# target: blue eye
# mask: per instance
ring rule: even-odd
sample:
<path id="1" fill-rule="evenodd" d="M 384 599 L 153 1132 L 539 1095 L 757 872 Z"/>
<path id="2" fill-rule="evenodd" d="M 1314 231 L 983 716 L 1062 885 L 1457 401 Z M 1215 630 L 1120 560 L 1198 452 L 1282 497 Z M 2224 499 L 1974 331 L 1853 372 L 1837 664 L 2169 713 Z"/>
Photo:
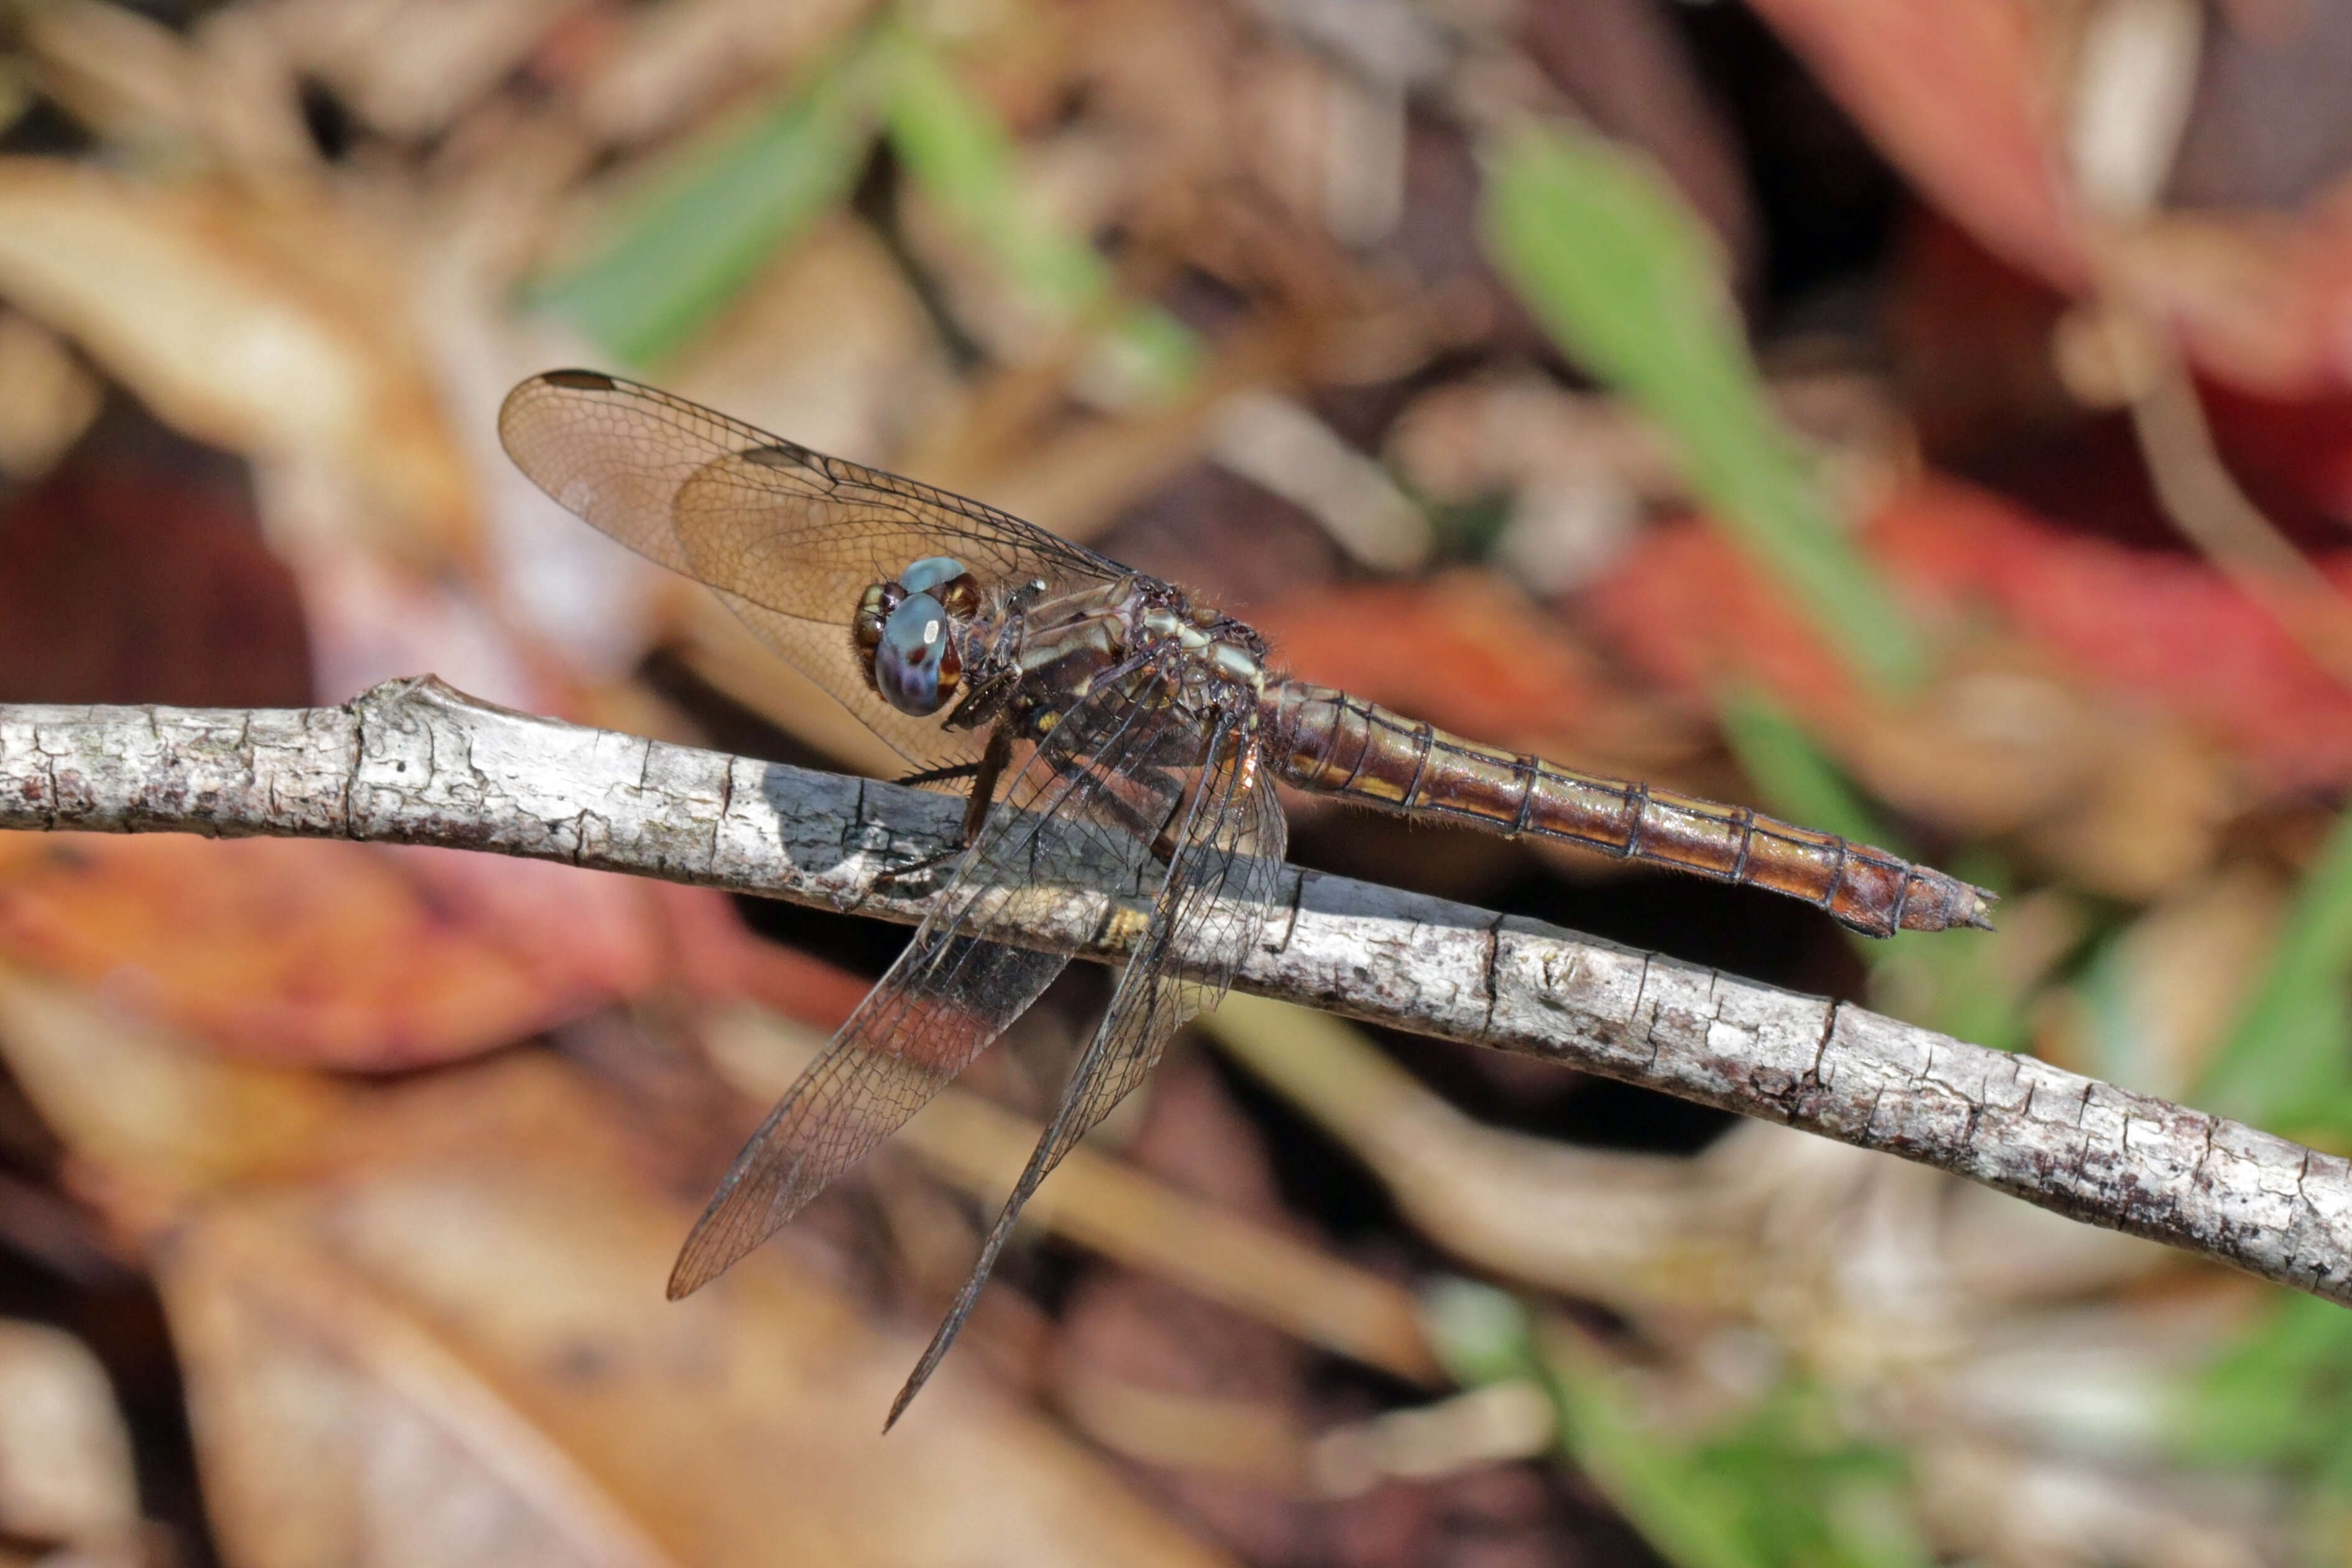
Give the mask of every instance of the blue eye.
<path id="1" fill-rule="evenodd" d="M 898 576 L 898 582 L 909 594 L 932 593 L 942 585 L 964 574 L 966 570 L 958 560 L 945 557 L 932 557 L 916 561 Z"/>
<path id="2" fill-rule="evenodd" d="M 887 616 L 874 657 L 874 677 L 877 691 L 895 709 L 919 716 L 933 715 L 953 696 L 961 678 L 961 661 L 946 610 L 938 599 L 927 592 L 913 592 L 896 605 Z"/>

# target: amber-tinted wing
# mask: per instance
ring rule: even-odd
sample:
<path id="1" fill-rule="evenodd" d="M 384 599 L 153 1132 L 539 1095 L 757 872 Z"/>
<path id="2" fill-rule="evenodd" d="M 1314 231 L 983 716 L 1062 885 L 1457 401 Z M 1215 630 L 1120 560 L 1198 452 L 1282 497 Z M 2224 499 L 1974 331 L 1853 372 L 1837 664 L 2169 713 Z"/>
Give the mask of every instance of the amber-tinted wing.
<path id="1" fill-rule="evenodd" d="M 1267 772 L 1260 766 L 1255 733 L 1237 718 L 1205 741 L 1202 766 L 1184 781 L 1189 793 L 1174 834 L 1174 849 L 1144 935 L 1129 956 L 1100 1028 L 1075 1066 L 1057 1110 L 991 1230 L 974 1268 L 893 1406 L 887 1424 L 894 1424 L 939 1364 L 973 1306 L 1024 1205 L 1073 1146 L 1148 1075 L 1178 1027 L 1223 996 L 1234 974 L 1270 920 L 1286 843 L 1286 825 Z"/>
<path id="2" fill-rule="evenodd" d="M 692 1291 L 749 1252 L 926 1103 L 997 1038 L 1066 964 L 1066 957 L 991 942 L 988 934 L 1021 903 L 1055 897 L 1148 893 L 1158 878 L 1149 848 L 1151 832 L 1174 809 L 1172 788 L 1142 764 L 1170 745 L 1173 711 L 1113 678 L 1069 712 L 1024 765 L 907 950 L 749 1142 L 686 1243 L 669 1283 L 673 1298 Z"/>
<path id="3" fill-rule="evenodd" d="M 709 585 L 758 633 L 920 768 L 971 761 L 980 739 L 891 709 L 868 686 L 851 648 L 849 624 L 863 591 L 929 556 L 958 559 L 990 589 L 1042 579 L 1052 591 L 1118 577 L 1118 565 L 984 505 L 810 450 L 674 396 L 600 372 L 560 370 L 528 379 L 509 394 L 499 417 L 500 440 L 520 469 L 559 503 L 635 551 Z"/>

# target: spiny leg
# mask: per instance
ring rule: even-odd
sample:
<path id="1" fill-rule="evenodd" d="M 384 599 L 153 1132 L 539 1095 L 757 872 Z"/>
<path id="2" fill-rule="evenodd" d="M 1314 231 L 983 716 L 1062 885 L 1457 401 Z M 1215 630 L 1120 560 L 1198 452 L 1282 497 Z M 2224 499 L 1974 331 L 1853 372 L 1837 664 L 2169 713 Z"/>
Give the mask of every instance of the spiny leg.
<path id="1" fill-rule="evenodd" d="M 1187 820 L 1186 814 L 1207 783 L 1207 770 L 1203 769 L 1193 778 L 1188 788 L 1179 790 L 1168 814 L 1150 841 L 1150 854 L 1165 867 L 1172 867 L 1178 849 L 1176 832 L 1181 824 Z"/>
<path id="2" fill-rule="evenodd" d="M 1001 722 L 992 729 L 982 758 L 975 763 L 916 774 L 902 782 L 918 783 L 970 774 L 973 781 L 957 837 L 950 846 L 903 866 L 886 868 L 875 877 L 877 883 L 916 878 L 957 859 L 976 841 L 987 821 L 1001 778 L 1011 758 L 1013 740 L 1011 726 Z"/>
<path id="3" fill-rule="evenodd" d="M 902 787 L 918 787 L 957 779 L 976 778 L 979 770 L 979 763 L 961 763 L 919 771 L 904 776 L 893 781 Z"/>

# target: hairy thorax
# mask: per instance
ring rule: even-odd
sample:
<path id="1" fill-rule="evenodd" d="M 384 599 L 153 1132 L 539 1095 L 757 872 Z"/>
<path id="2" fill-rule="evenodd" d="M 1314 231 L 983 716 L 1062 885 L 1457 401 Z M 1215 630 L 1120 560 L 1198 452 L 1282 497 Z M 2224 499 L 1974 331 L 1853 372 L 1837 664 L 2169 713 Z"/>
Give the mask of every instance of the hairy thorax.
<path id="1" fill-rule="evenodd" d="M 1107 681 L 1120 683 L 1143 701 L 1178 708 L 1196 718 L 1254 712 L 1267 682 L 1265 643 L 1253 630 L 1149 578 L 1130 576 L 1087 590 L 1026 605 L 1015 595 L 966 629 L 966 661 L 976 675 L 972 704 L 953 721 L 972 726 L 1008 716 L 1031 738 L 1042 736 Z"/>

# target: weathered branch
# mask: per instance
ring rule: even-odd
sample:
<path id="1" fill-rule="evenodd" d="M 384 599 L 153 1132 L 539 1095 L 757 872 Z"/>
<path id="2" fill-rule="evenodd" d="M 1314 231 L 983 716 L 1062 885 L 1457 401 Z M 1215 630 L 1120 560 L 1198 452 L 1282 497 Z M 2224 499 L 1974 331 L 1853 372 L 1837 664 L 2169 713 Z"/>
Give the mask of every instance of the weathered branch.
<path id="1" fill-rule="evenodd" d="M 1283 912 L 1239 974 L 1241 988 L 1441 1038 L 1534 1055 L 1937 1166 L 2086 1221 L 2168 1243 L 2352 1305 L 2352 1164 L 2237 1124 L 1873 1014 L 1453 903 L 1294 869 L 1283 883 Z M 345 707 L 299 711 L 0 706 L 0 828 L 324 837 L 434 844 L 529 856 L 770 896 L 907 923 L 921 917 L 920 884 L 876 883 L 879 869 L 917 860 L 950 841 L 960 808 L 946 797 L 593 730 L 481 705 L 431 680 L 380 686 Z M 1139 924 L 1131 903 L 1062 895 L 1016 904 L 1013 940 L 1114 959 Z"/>

